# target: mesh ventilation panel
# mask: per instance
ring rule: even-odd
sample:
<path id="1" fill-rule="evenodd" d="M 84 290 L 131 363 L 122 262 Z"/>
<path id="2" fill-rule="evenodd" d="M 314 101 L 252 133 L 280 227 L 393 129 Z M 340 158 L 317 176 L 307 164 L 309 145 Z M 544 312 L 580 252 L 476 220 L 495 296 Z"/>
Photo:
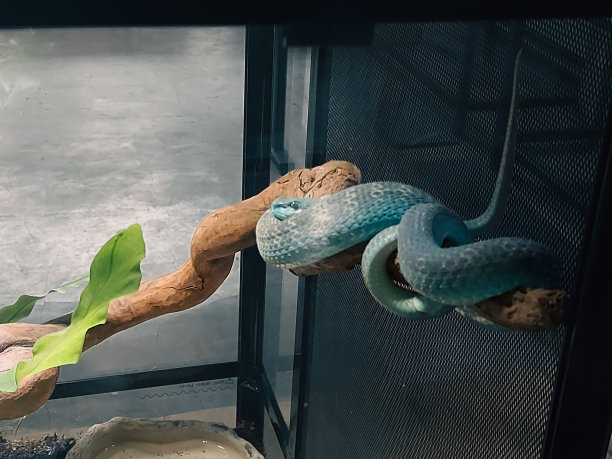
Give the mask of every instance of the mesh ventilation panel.
<path id="1" fill-rule="evenodd" d="M 519 135 L 511 198 L 503 222 L 489 237 L 505 235 L 529 237 L 550 246 L 563 259 L 565 288 L 572 293 L 588 214 L 610 98 L 612 29 L 610 21 L 550 20 L 521 22 L 386 24 L 377 26 L 372 46 L 332 49 L 327 158 L 349 160 L 361 168 L 364 182 L 383 180 L 401 181 L 428 191 L 466 219 L 477 216 L 487 207 L 494 184 L 505 131 L 515 52 L 521 46 L 525 49 L 520 84 Z M 413 322 L 393 316 L 370 297 L 358 268 L 348 273 L 319 275 L 316 293 L 312 367 L 306 424 L 306 458 L 448 458 L 539 457 L 542 451 L 565 329 L 532 334 L 493 332 L 478 327 L 455 313 L 431 321 Z"/>

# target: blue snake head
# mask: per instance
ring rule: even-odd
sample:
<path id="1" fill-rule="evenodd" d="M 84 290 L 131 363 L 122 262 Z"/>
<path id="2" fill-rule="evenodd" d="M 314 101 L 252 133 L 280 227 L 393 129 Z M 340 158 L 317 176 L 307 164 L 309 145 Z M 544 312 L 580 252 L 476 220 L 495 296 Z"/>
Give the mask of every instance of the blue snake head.
<path id="1" fill-rule="evenodd" d="M 278 198 L 272 203 L 271 207 L 274 217 L 278 220 L 282 221 L 303 210 L 311 206 L 316 200 L 316 198 L 299 198 L 292 197 L 288 198 Z"/>

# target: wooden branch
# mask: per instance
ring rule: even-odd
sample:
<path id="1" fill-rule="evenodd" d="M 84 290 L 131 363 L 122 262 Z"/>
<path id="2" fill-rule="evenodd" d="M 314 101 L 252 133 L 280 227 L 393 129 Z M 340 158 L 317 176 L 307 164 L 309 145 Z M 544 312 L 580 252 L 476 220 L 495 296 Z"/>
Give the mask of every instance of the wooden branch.
<path id="1" fill-rule="evenodd" d="M 177 270 L 142 283 L 137 293 L 116 299 L 110 303 L 106 322 L 87 331 L 83 350 L 86 350 L 116 333 L 163 314 L 185 310 L 201 303 L 213 294 L 230 272 L 235 253 L 255 244 L 255 226 L 260 217 L 277 197 L 319 197 L 336 192 L 360 182 L 361 174 L 357 167 L 345 161 L 331 161 L 312 169 L 300 169 L 292 171 L 277 180 L 259 194 L 242 202 L 215 211 L 201 221 L 193 236 L 189 260 Z M 51 395 L 59 374 L 59 369 L 54 368 L 25 379 L 19 385 L 17 392 L 0 394 L 0 419 L 14 419 L 25 415 L 39 408 Z M 18 361 L 32 357 L 31 348 L 38 337 L 64 328 L 62 324 L 19 324 L 0 324 L 0 371 L 14 367 Z"/>
<path id="2" fill-rule="evenodd" d="M 560 290 L 550 290 L 519 287 L 511 291 L 482 301 L 474 305 L 474 309 L 484 317 L 511 330 L 524 331 L 540 331 L 554 328 L 562 322 L 565 303 L 567 299 L 565 293 Z M 290 271 L 297 275 L 313 275 L 325 271 L 337 272 L 350 269 L 361 263 L 361 257 L 366 244 L 362 243 L 308 266 L 296 268 Z M 388 276 L 397 283 L 399 287 L 408 288 L 408 283 L 401 273 L 396 250 L 388 258 L 386 268 Z"/>
<path id="3" fill-rule="evenodd" d="M 106 322 L 87 331 L 83 349 L 84 351 L 116 333 L 161 315 L 185 310 L 201 303 L 213 294 L 230 273 L 235 253 L 255 244 L 255 226 L 260 217 L 277 197 L 319 197 L 336 192 L 361 182 L 360 172 L 354 165 L 341 161 L 331 161 L 319 167 L 291 171 L 254 197 L 211 213 L 202 220 L 196 229 L 192 240 L 189 260 L 177 270 L 142 283 L 137 293 L 116 299 L 110 303 Z M 480 303 L 474 307 L 480 314 L 499 324 L 512 329 L 534 331 L 554 327 L 561 321 L 564 296 L 561 291 L 547 291 L 539 289 L 518 289 Z M 52 393 L 59 375 L 59 368 L 52 368 L 22 381 L 15 393 L 0 393 L 0 419 L 15 419 L 40 408 Z M 35 324 L 0 324 L 0 372 L 15 366 L 17 362 L 32 357 L 31 347 L 38 338 L 67 326 L 57 323 Z M 325 271 L 341 271 L 351 269 L 359 263 L 366 244 L 362 243 L 311 265 L 293 270 L 296 275 L 310 275 Z M 406 283 L 400 272 L 396 257 L 392 254 L 387 265 L 388 275 L 400 283 Z"/>
<path id="4" fill-rule="evenodd" d="M 511 330 L 524 331 L 539 331 L 554 328 L 562 322 L 566 297 L 565 292 L 558 290 L 551 290 L 519 287 L 503 294 L 482 301 L 474 305 L 475 310 L 484 317 Z M 400 272 L 399 263 L 396 250 L 390 256 L 387 262 L 387 272 L 391 279 L 403 285 L 408 284 Z"/>
<path id="5" fill-rule="evenodd" d="M 44 371 L 23 380 L 15 392 L 7 392 L 0 394 L 0 419 L 12 419 L 23 416 L 41 407 L 48 399 L 53 391 L 59 376 L 59 368 L 55 367 Z M 61 330 L 64 326 L 58 325 L 49 325 L 44 327 L 34 324 L 20 323 L 0 324 L 0 372 L 14 368 L 19 361 L 32 359 L 32 347 L 37 339 L 49 333 Z"/>
<path id="6" fill-rule="evenodd" d="M 474 305 L 474 309 L 481 315 L 490 320 L 509 329 L 532 332 L 555 328 L 562 322 L 567 296 L 563 290 L 550 290 L 534 288 L 524 288 L 520 287 L 498 296 L 484 300 Z"/>

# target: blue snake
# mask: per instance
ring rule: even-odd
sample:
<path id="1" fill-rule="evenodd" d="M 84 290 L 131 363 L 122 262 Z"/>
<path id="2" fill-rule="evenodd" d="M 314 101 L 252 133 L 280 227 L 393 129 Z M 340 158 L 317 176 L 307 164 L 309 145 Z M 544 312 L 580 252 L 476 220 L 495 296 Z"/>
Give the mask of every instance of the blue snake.
<path id="1" fill-rule="evenodd" d="M 518 237 L 507 237 L 485 240 L 476 240 L 496 225 L 503 216 L 509 193 L 515 156 L 518 80 L 521 51 L 515 59 L 513 88 L 503 153 L 494 192 L 489 206 L 481 216 L 466 222 L 424 190 L 396 182 L 374 182 L 357 185 L 321 198 L 278 198 L 258 221 L 256 228 L 257 247 L 262 257 L 268 264 L 281 268 L 294 268 L 311 264 L 367 240 L 361 263 L 365 284 L 378 302 L 394 313 L 410 319 L 427 319 L 441 316 L 456 308 L 460 313 L 484 326 L 495 329 L 502 328 L 475 313 L 471 305 L 519 287 L 560 288 L 560 260 L 550 249 L 535 241 Z M 401 288 L 389 279 L 386 270 L 387 259 L 396 249 L 401 273 L 414 292 Z"/>

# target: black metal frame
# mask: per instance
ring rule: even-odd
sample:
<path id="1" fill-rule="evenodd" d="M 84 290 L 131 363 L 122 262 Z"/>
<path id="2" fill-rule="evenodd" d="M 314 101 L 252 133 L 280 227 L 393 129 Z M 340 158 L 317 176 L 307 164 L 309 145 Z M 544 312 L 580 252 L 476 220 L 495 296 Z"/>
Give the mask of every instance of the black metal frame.
<path id="1" fill-rule="evenodd" d="M 310 372 L 311 356 L 309 352 L 309 346 L 312 341 L 314 313 L 308 306 L 312 304 L 316 290 L 316 277 L 300 278 L 298 286 L 298 308 L 296 318 L 296 331 L 293 364 L 293 382 L 292 387 L 290 420 L 288 425 L 282 414 L 261 359 L 256 379 L 261 396 L 260 400 L 274 429 L 280 449 L 286 458 L 304 457 L 304 441 L 307 406 L 305 402 L 308 398 L 308 380 Z M 306 46 L 314 35 L 308 28 L 291 26 L 276 26 L 273 39 L 269 39 L 266 46 L 273 58 L 272 65 L 267 64 L 267 69 L 272 69 L 272 80 L 275 84 L 269 97 L 273 102 L 269 135 L 272 140 L 270 144 L 268 163 L 272 162 L 281 174 L 287 171 L 287 154 L 284 148 L 284 127 L 286 78 L 287 66 L 287 46 Z M 322 47 L 312 47 L 306 147 L 305 167 L 312 167 L 322 163 L 325 154 L 329 91 L 329 78 L 330 52 Z M 364 45 L 371 39 L 373 31 L 372 24 L 353 30 L 352 40 L 347 40 L 346 34 L 340 33 L 346 29 L 335 30 L 331 27 L 321 27 L 316 30 L 326 30 L 325 36 L 335 45 Z M 265 296 L 265 267 L 254 264 L 251 269 L 261 269 L 257 279 L 264 279 L 264 285 L 259 295 Z M 245 164 L 244 173 L 260 175 L 261 170 L 248 168 L 245 155 Z M 260 57 L 263 48 L 259 47 L 258 52 Z M 241 286 L 254 284 L 241 282 Z M 239 398 L 238 405 L 242 404 Z"/>
<path id="2" fill-rule="evenodd" d="M 479 0 L 467 2 L 442 1 L 436 2 L 412 2 L 408 5 L 402 5 L 390 0 L 379 1 L 375 3 L 340 0 L 313 0 L 305 7 L 298 10 L 279 0 L 269 0 L 261 2 L 251 2 L 244 0 L 233 2 L 205 2 L 177 1 L 169 8 L 167 2 L 157 1 L 144 2 L 125 0 L 109 0 L 101 2 L 81 2 L 77 0 L 64 0 L 60 2 L 50 2 L 42 0 L 32 0 L 28 2 L 14 2 L 4 8 L 0 20 L 0 27 L 40 27 L 146 25 L 157 24 L 171 25 L 234 24 L 280 23 L 349 24 L 377 21 L 399 22 L 405 21 L 502 19 L 512 19 L 542 17 L 558 18 L 607 16 L 612 14 L 612 5 L 605 1 L 559 2 L 552 1 L 534 2 L 523 0 L 512 2 L 494 2 Z"/>
<path id="3" fill-rule="evenodd" d="M 612 422 L 612 348 L 608 338 L 612 319 L 605 267 L 612 258 L 612 223 L 608 217 L 612 214 L 612 118 L 609 114 L 604 147 L 589 227 L 590 243 L 586 246 L 578 298 L 574 300 L 568 319 L 568 333 L 543 457 L 603 457 L 610 437 Z M 259 427 L 266 412 L 272 422 L 285 457 L 303 457 L 303 438 L 306 433 L 304 402 L 307 398 L 310 361 L 309 348 L 314 312 L 307 307 L 316 291 L 316 279 L 301 280 L 294 366 L 294 383 L 290 427 L 285 424 L 262 364 L 262 344 L 265 279 L 265 266 L 254 248 L 243 251 L 241 262 L 239 361 L 218 364 L 126 374 L 58 384 L 51 399 L 230 377 L 238 377 L 237 421 L 254 422 Z M 45 2 L 38 7 L 30 2 L 2 15 L 0 26 L 22 27 L 37 26 L 188 24 L 241 24 L 257 22 L 292 22 L 296 17 L 270 3 L 265 8 L 246 2 L 240 5 L 226 3 L 206 4 L 206 14 L 180 8 L 169 11 L 153 3 L 145 9 L 123 2 L 120 7 L 105 2 L 64 10 Z M 274 31 L 271 25 L 247 26 L 246 59 L 243 198 L 254 195 L 268 184 L 270 158 L 274 63 Z M 435 4 L 422 3 L 404 16 L 377 3 L 374 8 L 349 10 L 355 14 L 346 22 L 367 23 L 372 20 L 448 20 L 612 15 L 611 5 L 604 2 L 573 4 L 496 4 L 495 8 L 506 7 L 504 11 L 493 10 L 491 1 L 471 6 L 448 1 L 448 8 Z M 319 48 L 313 77 L 317 84 L 311 96 L 314 123 L 309 132 L 309 166 L 320 162 L 321 136 L 324 132 L 325 100 L 325 48 Z M 338 1 L 305 8 L 307 19 L 315 21 L 321 11 L 329 11 L 324 20 L 341 17 Z M 385 11 L 394 17 L 384 17 Z"/>
<path id="4" fill-rule="evenodd" d="M 269 185 L 271 140 L 273 62 L 274 31 L 273 26 L 251 26 L 246 29 L 244 146 L 243 155 L 243 180 L 242 196 L 245 200 L 257 194 Z M 255 246 L 242 251 L 240 273 L 240 280 L 239 353 L 240 375 L 238 380 L 237 413 L 237 425 L 246 424 L 256 426 L 257 440 L 262 441 L 262 432 L 264 405 L 262 397 L 263 347 L 263 331 L 265 304 L 265 263 L 260 257 Z"/>
<path id="5" fill-rule="evenodd" d="M 140 389 L 167 385 L 182 384 L 206 380 L 213 380 L 237 377 L 239 368 L 238 362 L 227 362 L 224 363 L 146 371 L 141 372 L 84 379 L 76 381 L 62 382 L 57 384 L 50 398 L 55 399 L 99 394 L 119 391 Z"/>
<path id="6" fill-rule="evenodd" d="M 578 297 L 572 303 L 568 313 L 568 327 L 547 435 L 544 457 L 548 459 L 567 457 L 605 457 L 612 429 L 612 346 L 609 338 L 612 315 L 608 285 L 610 272 L 606 267 L 612 258 L 612 190 L 612 104 L 608 110 L 608 115 L 592 206 L 586 232 L 588 241 L 584 247 L 579 281 L 576 290 Z"/>
<path id="7" fill-rule="evenodd" d="M 313 276 L 300 279 L 298 298 L 298 323 L 296 327 L 296 364 L 294 368 L 294 378 L 291 411 L 291 419 L 290 446 L 296 457 L 305 457 L 305 437 L 307 430 L 307 419 L 309 392 L 309 383 L 312 360 L 310 345 L 313 341 L 315 309 L 308 307 L 315 303 L 317 279 Z M 329 81 L 331 60 L 330 51 L 323 48 L 314 48 L 312 54 L 307 134 L 306 157 L 306 167 L 313 167 L 322 163 L 325 156 L 325 150 L 327 142 L 327 124 L 329 96 Z"/>

